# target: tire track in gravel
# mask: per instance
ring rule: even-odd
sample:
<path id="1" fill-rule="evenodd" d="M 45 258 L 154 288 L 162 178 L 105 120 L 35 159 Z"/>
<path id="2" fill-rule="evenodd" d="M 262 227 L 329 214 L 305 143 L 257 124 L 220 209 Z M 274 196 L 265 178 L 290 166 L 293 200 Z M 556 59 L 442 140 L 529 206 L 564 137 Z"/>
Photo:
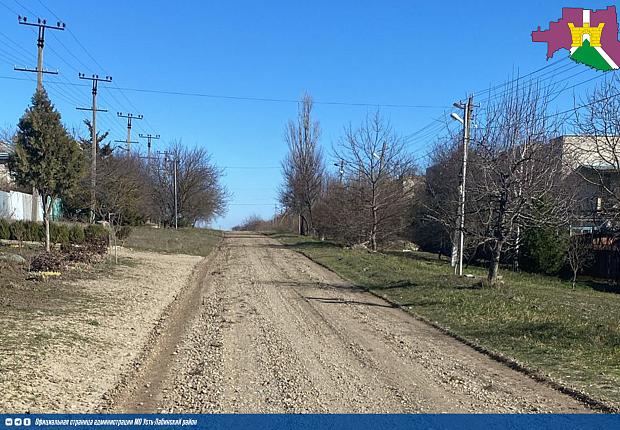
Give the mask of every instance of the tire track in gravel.
<path id="1" fill-rule="evenodd" d="M 421 383 L 423 387 L 442 386 L 446 403 L 444 411 L 449 410 L 478 412 L 483 411 L 495 412 L 498 407 L 501 412 L 518 413 L 559 411 L 570 412 L 590 411 L 580 402 L 505 366 L 483 355 L 448 336 L 441 336 L 436 329 L 414 318 L 380 298 L 366 293 L 359 289 L 353 289 L 353 297 L 346 297 L 348 289 L 344 289 L 345 297 L 340 297 L 343 288 L 334 288 L 333 285 L 349 285 L 332 272 L 304 257 L 292 260 L 297 273 L 305 272 L 328 283 L 327 290 L 335 294 L 338 299 L 347 303 L 347 308 L 357 308 L 342 319 L 347 328 L 355 318 L 372 329 L 363 333 L 362 340 L 369 333 L 382 335 L 387 348 L 391 346 L 394 353 L 405 360 L 401 365 L 401 369 L 412 363 L 421 363 L 423 368 L 404 373 L 404 378 L 397 378 L 399 382 L 415 381 L 426 375 L 428 381 Z M 355 302 L 356 297 L 366 297 L 366 301 L 383 306 L 367 306 Z M 396 362 L 393 360 L 379 360 L 381 364 Z M 386 370 L 382 374 L 393 375 L 397 373 Z M 437 410 L 438 404 L 430 404 L 431 408 Z"/>
<path id="2" fill-rule="evenodd" d="M 280 304 L 287 310 L 281 314 L 293 316 L 298 325 L 292 324 L 282 321 L 283 330 L 292 341 L 298 340 L 297 351 L 300 355 L 313 353 L 315 358 L 316 379 L 322 386 L 321 397 L 328 401 L 330 411 L 340 411 L 345 412 L 352 409 L 363 412 L 384 412 L 392 410 L 409 412 L 421 410 L 421 406 L 414 398 L 403 395 L 392 381 L 388 381 L 381 373 L 375 371 L 378 366 L 360 343 L 353 339 L 330 321 L 299 292 L 296 285 L 300 284 L 299 277 L 301 272 L 292 271 L 287 266 L 292 259 L 281 260 L 276 257 L 278 253 L 268 252 L 260 259 L 271 277 L 282 279 L 280 287 L 271 290 L 271 302 Z M 317 340 L 316 345 L 311 345 L 307 339 L 312 339 L 312 334 Z M 306 325 L 306 330 L 300 329 Z"/>
<path id="3" fill-rule="evenodd" d="M 367 304 L 347 295 L 347 288 L 321 287 L 323 294 L 322 303 L 340 304 L 344 309 L 336 320 L 345 322 L 335 330 L 344 331 L 349 336 L 359 340 L 361 349 L 377 356 L 368 358 L 379 374 L 383 376 L 388 384 L 401 386 L 402 391 L 396 390 L 395 395 L 402 397 L 416 393 L 408 392 L 410 387 L 423 387 L 425 400 L 420 410 L 436 409 L 441 405 L 444 411 L 462 412 L 479 410 L 486 406 L 499 407 L 506 412 L 534 412 L 540 410 L 539 403 L 548 403 L 535 396 L 535 402 L 528 401 L 527 397 L 510 391 L 506 385 L 471 367 L 461 360 L 458 356 L 447 356 L 434 344 L 442 340 L 434 338 L 432 343 L 416 342 L 416 333 L 406 331 L 399 333 L 394 331 L 402 324 L 402 317 L 408 318 L 401 310 L 395 309 L 382 300 L 371 297 Z M 291 270 L 295 273 L 315 273 L 325 271 L 328 278 L 334 278 L 333 274 L 318 266 L 305 258 L 301 258 L 288 265 L 282 267 L 283 271 Z M 530 384 L 539 389 L 540 385 L 526 378 L 527 384 L 519 389 L 527 392 Z M 325 286 L 326 278 L 313 276 L 313 280 Z M 306 300 L 321 314 L 320 306 L 311 300 Z M 365 293 L 354 289 L 353 296 L 369 296 Z M 327 279 L 327 282 L 337 285 L 340 280 Z M 499 376 L 491 369 L 485 369 L 490 375 Z M 306 299 L 306 295 L 296 289 L 297 294 Z M 562 407 L 551 403 L 545 407 Z M 382 344 L 381 348 L 376 347 L 377 343 Z M 398 318 L 388 318 L 391 314 Z M 359 324 L 350 324 L 355 320 Z M 447 346 L 443 341 L 443 349 Z M 440 390 L 434 385 L 440 385 Z"/>
<path id="4" fill-rule="evenodd" d="M 350 412 L 589 412 L 581 403 L 504 366 L 449 337 L 378 298 L 353 287 L 333 273 L 266 237 L 249 233 L 232 233 L 227 235 L 222 246 L 212 260 L 201 287 L 201 296 L 193 310 L 186 315 L 188 330 L 177 339 L 178 345 L 164 375 L 157 375 L 162 381 L 150 412 L 289 412 L 293 413 Z M 140 380 L 136 385 L 150 386 L 149 380 Z"/>

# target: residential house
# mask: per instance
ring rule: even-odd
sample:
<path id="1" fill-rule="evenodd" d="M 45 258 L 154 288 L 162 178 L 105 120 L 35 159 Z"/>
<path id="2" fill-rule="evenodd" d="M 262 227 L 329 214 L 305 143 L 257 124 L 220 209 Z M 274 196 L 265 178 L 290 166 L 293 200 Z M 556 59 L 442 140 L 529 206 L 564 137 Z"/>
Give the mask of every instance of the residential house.
<path id="1" fill-rule="evenodd" d="M 9 154 L 11 148 L 6 142 L 0 141 L 0 190 L 8 187 L 10 183 L 11 179 L 9 173 L 7 165 Z"/>
<path id="2" fill-rule="evenodd" d="M 573 231 L 578 232 L 614 231 L 620 228 L 620 168 L 620 137 L 601 137 L 570 135 L 565 135 L 556 138 L 552 142 L 562 159 L 565 169 L 566 179 L 571 185 L 576 193 L 579 216 L 573 226 Z"/>

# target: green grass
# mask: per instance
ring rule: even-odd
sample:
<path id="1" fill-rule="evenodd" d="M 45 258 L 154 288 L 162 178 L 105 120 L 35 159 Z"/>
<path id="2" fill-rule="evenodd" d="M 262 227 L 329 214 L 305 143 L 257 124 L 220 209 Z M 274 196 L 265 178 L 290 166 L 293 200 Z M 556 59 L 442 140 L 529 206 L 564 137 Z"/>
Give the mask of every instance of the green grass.
<path id="1" fill-rule="evenodd" d="M 355 283 L 402 305 L 411 312 L 446 327 L 459 335 L 488 349 L 512 358 L 529 367 L 615 406 L 620 406 L 620 293 L 597 291 L 600 286 L 590 283 L 580 283 L 574 290 L 569 283 L 556 278 L 538 275 L 503 271 L 503 285 L 495 287 L 480 287 L 480 280 L 487 274 L 483 268 L 470 268 L 465 272 L 473 274 L 476 278 L 459 278 L 452 275 L 452 270 L 446 262 L 440 262 L 432 254 L 418 253 L 394 255 L 374 254 L 361 250 L 348 250 L 331 243 L 289 235 L 272 235 L 291 248 L 301 252 Z"/>
<path id="2" fill-rule="evenodd" d="M 179 230 L 147 227 L 134 227 L 130 235 L 124 242 L 124 246 L 135 249 L 173 254 L 183 254 L 205 256 L 209 254 L 221 240 L 221 235 L 218 231 L 206 229 L 190 228 L 177 229 Z"/>

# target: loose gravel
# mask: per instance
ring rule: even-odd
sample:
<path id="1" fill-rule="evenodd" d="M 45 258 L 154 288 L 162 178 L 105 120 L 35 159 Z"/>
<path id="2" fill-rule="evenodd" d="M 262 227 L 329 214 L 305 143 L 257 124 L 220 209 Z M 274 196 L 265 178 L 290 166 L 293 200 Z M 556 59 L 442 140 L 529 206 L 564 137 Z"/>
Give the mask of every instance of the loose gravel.
<path id="1" fill-rule="evenodd" d="M 175 316 L 187 320 L 183 334 L 177 330 L 174 339 L 161 335 L 174 348 L 152 348 L 167 355 L 153 354 L 146 361 L 166 364 L 165 368 L 155 366 L 158 372 L 139 372 L 129 385 L 134 388 L 117 397 L 111 409 L 118 412 L 259 413 L 408 413 L 416 412 L 493 413 L 590 412 L 576 400 L 490 359 L 378 298 L 355 288 L 331 272 L 268 238 L 250 233 L 230 233 L 192 290 L 193 306 L 186 314 Z"/>

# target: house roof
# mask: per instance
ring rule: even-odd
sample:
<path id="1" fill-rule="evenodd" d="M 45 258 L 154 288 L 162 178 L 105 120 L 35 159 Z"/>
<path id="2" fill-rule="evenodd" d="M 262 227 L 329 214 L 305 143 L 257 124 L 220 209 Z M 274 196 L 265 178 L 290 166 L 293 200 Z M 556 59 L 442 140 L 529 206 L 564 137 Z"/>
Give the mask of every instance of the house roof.
<path id="1" fill-rule="evenodd" d="M 0 140 L 0 164 L 4 164 L 7 162 L 9 157 L 9 153 L 12 151 L 10 146 L 5 142 Z"/>
<path id="2" fill-rule="evenodd" d="M 7 142 L 0 140 L 0 153 L 6 153 L 11 152 L 11 148 Z"/>

